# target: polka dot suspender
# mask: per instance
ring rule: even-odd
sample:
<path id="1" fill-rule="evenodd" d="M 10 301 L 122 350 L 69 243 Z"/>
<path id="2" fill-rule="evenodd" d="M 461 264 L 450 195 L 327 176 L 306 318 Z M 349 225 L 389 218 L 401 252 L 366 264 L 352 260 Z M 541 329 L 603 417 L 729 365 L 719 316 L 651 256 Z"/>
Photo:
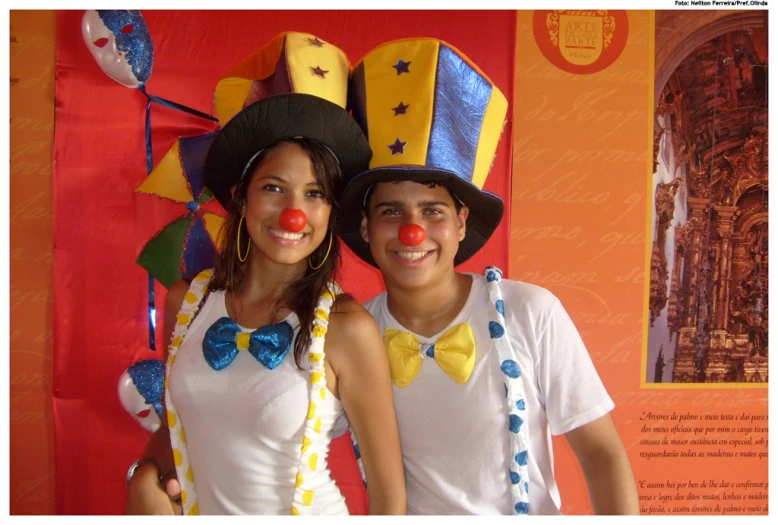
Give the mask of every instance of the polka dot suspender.
<path id="1" fill-rule="evenodd" d="M 529 443 L 527 427 L 524 423 L 526 419 L 526 410 L 524 386 L 514 351 L 506 334 L 505 308 L 499 284 L 502 278 L 502 271 L 492 265 L 484 269 L 491 305 L 490 312 L 489 331 L 499 360 L 505 388 L 505 394 L 508 412 L 508 429 L 510 436 L 510 447 L 511 455 L 508 475 L 516 514 L 527 514 L 529 510 L 529 498 L 528 453 Z"/>
<path id="2" fill-rule="evenodd" d="M 330 310 L 336 296 L 343 292 L 334 281 L 329 281 L 329 290 L 323 294 L 317 307 L 308 355 L 310 367 L 310 378 L 311 384 L 309 402 L 309 406 L 298 468 L 295 481 L 295 488 L 291 510 L 292 515 L 310 515 L 315 494 L 314 490 L 309 486 L 317 473 L 323 471 L 326 467 L 326 457 L 320 457 L 311 443 L 322 441 L 321 430 L 322 420 L 318 413 L 318 405 L 326 396 L 326 386 L 324 362 L 324 345 L 329 319 Z"/>
<path id="3" fill-rule="evenodd" d="M 177 352 L 181 345 L 191 322 L 201 305 L 208 283 L 213 275 L 213 271 L 209 269 L 202 272 L 196 276 L 192 282 L 177 316 L 177 320 L 168 349 L 168 356 L 165 373 L 164 390 L 168 426 L 175 465 L 179 482 L 181 486 L 181 499 L 184 515 L 195 515 L 199 514 L 194 484 L 194 478 L 185 445 L 185 433 L 177 411 L 171 399 L 169 387 L 169 379 L 172 367 L 175 361 Z"/>
<path id="4" fill-rule="evenodd" d="M 291 510 L 292 514 L 310 514 L 315 494 L 309 483 L 313 481 L 315 474 L 326 468 L 326 458 L 319 458 L 311 444 L 321 440 L 321 418 L 317 414 L 317 404 L 325 398 L 324 340 L 329 320 L 330 310 L 336 296 L 343 292 L 334 281 L 330 281 L 329 288 L 322 296 L 317 307 L 311 343 L 308 354 L 311 386 L 308 411 L 298 470 L 295 479 L 295 488 Z M 177 317 L 177 322 L 170 345 L 165 377 L 165 399 L 170 437 L 178 479 L 181 485 L 181 499 L 184 515 L 195 515 L 199 514 L 193 474 L 185 446 L 185 435 L 183 427 L 170 395 L 168 380 L 176 354 L 182 343 L 191 322 L 200 306 L 214 271 L 206 270 L 196 276 L 192 282 Z"/>

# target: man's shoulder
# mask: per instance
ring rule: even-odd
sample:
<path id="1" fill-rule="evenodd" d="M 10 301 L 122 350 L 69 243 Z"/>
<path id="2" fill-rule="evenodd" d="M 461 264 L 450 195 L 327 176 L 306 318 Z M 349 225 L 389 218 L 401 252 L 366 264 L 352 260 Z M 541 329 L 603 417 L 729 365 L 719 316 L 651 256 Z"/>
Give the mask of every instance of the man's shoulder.
<path id="1" fill-rule="evenodd" d="M 553 307 L 558 300 L 556 296 L 550 291 L 544 287 L 527 282 L 509 279 L 502 279 L 500 283 L 501 290 L 504 301 L 519 302 L 530 307 L 544 309 Z"/>

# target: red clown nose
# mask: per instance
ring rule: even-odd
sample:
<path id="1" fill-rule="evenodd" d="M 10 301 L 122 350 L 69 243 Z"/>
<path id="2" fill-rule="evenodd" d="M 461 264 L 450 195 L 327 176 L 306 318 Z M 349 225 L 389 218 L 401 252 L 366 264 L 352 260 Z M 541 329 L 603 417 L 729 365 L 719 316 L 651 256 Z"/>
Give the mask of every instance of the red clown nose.
<path id="1" fill-rule="evenodd" d="M 406 246 L 418 246 L 425 240 L 426 236 L 424 228 L 419 225 L 411 223 L 405 225 L 400 228 L 398 236 L 399 240 Z"/>
<path id="2" fill-rule="evenodd" d="M 280 215 L 279 221 L 282 228 L 289 232 L 296 233 L 301 231 L 306 225 L 307 221 L 305 213 L 301 210 L 293 209 L 284 209 Z"/>

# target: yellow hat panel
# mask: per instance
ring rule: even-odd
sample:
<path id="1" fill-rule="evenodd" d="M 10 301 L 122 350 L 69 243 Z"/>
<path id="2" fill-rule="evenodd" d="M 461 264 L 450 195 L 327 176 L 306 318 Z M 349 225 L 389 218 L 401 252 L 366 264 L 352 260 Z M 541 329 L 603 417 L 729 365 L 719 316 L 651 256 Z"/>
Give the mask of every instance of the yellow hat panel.
<path id="1" fill-rule="evenodd" d="M 287 36 L 285 51 L 289 75 L 293 92 L 311 94 L 330 101 L 344 108 L 346 107 L 346 91 L 350 70 L 350 65 L 346 56 L 340 49 L 309 34 L 289 32 Z"/>
<path id="2" fill-rule="evenodd" d="M 426 158 L 434 100 L 434 91 L 439 42 L 425 39 L 415 39 L 388 43 L 371 52 L 361 64 L 361 72 L 355 71 L 354 77 L 362 73 L 368 99 L 366 108 L 370 129 L 368 137 L 373 154 L 370 167 L 404 164 L 424 165 Z"/>
<path id="3" fill-rule="evenodd" d="M 478 188 L 483 188 L 486 178 L 491 169 L 501 135 L 504 127 L 508 104 L 507 100 L 499 90 L 495 88 L 492 92 L 485 112 L 479 136 L 478 146 L 476 152 L 474 169 L 472 181 Z"/>

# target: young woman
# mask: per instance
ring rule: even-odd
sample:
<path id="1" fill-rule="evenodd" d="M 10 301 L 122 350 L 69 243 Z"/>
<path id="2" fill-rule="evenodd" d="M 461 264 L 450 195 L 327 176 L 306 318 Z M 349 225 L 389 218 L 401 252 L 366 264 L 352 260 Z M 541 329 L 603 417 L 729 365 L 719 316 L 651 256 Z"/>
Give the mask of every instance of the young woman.
<path id="1" fill-rule="evenodd" d="M 370 514 L 401 514 L 405 512 L 405 483 L 388 363 L 380 334 L 370 314 L 341 291 L 332 279 L 339 260 L 337 201 L 345 179 L 366 165 L 371 152 L 359 128 L 341 106 L 310 94 L 272 95 L 236 113 L 213 142 L 205 162 L 204 182 L 229 213 L 222 231 L 221 251 L 213 272 L 204 272 L 190 284 L 181 281 L 170 289 L 166 303 L 165 336 L 171 340 L 166 377 L 166 425 L 154 434 L 143 458 L 128 477 L 127 513 L 171 513 L 180 511 L 165 492 L 166 478 L 175 472 L 180 488 L 180 502 L 184 514 L 348 514 L 346 503 L 325 465 L 330 440 L 352 428 L 358 443 L 367 482 Z"/>

